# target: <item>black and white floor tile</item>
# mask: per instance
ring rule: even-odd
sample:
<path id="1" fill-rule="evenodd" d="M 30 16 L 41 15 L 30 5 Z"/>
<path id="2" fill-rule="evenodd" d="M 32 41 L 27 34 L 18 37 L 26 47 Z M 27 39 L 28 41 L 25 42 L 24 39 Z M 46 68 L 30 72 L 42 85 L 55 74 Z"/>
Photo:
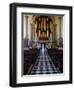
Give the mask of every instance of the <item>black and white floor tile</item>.
<path id="1" fill-rule="evenodd" d="M 61 72 L 57 70 L 52 61 L 50 57 L 47 52 L 47 51 L 46 47 L 45 49 L 41 49 L 40 52 L 40 54 L 37 60 L 36 61 L 36 62 L 33 68 L 32 69 L 31 73 L 29 74 L 33 74 L 31 75 L 36 74 L 52 74 Z"/>

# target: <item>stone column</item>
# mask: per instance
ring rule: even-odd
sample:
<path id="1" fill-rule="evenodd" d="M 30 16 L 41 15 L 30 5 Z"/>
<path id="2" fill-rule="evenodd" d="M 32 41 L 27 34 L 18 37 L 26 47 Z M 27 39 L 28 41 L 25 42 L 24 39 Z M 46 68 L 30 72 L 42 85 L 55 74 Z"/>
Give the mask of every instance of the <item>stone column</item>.
<path id="1" fill-rule="evenodd" d="M 26 16 L 26 37 L 28 40 L 28 16 Z"/>
<path id="2" fill-rule="evenodd" d="M 31 37 L 31 17 L 29 15 L 28 20 L 28 28 L 27 26 L 28 30 L 28 37 L 30 41 Z"/>
<path id="3" fill-rule="evenodd" d="M 23 21 L 24 19 L 23 23 L 24 22 L 23 26 L 24 30 L 24 47 L 28 47 L 28 16 L 23 16 Z"/>
<path id="4" fill-rule="evenodd" d="M 35 25 L 35 43 L 36 41 L 36 23 Z"/>
<path id="5" fill-rule="evenodd" d="M 50 31 L 51 29 L 50 41 L 53 42 L 54 40 L 54 27 L 52 23 L 50 23 Z"/>
<path id="6" fill-rule="evenodd" d="M 63 28 L 62 23 L 62 17 L 59 17 L 59 25 L 60 25 L 59 29 L 60 27 L 59 32 L 59 46 L 62 47 L 63 46 L 63 42 L 62 38 L 63 40 L 62 33 L 62 26 Z"/>
<path id="7" fill-rule="evenodd" d="M 60 35 L 62 35 L 61 30 L 61 17 L 59 17 L 59 38 L 63 36 Z"/>
<path id="8" fill-rule="evenodd" d="M 56 23 L 56 33 L 57 45 L 59 45 L 59 41 L 60 35 L 60 21 L 58 15 L 55 20 L 56 20 L 55 25 Z"/>

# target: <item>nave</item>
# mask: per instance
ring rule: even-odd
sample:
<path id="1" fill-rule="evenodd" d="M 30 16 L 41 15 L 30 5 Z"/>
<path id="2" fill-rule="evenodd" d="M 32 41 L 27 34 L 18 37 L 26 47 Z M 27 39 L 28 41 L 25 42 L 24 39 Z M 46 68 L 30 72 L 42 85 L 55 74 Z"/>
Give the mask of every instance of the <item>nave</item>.
<path id="1" fill-rule="evenodd" d="M 23 50 L 24 48 L 23 52 L 24 52 L 23 56 L 22 71 L 24 75 L 28 75 L 45 74 L 52 74 L 63 73 L 63 18 L 64 20 L 63 16 L 57 16 L 53 15 L 52 17 L 52 15 L 46 16 L 48 15 L 42 16 L 44 15 L 27 15 L 23 14 L 22 19 L 23 17 L 23 26 L 22 24 L 23 28 Z"/>
<path id="2" fill-rule="evenodd" d="M 31 72 L 30 75 L 33 74 L 31 75 L 36 74 L 50 74 L 59 73 L 60 71 L 56 69 L 56 68 L 51 59 L 50 56 L 49 56 L 46 48 L 42 48 L 41 50 L 40 48 L 40 53 L 36 61 L 34 66 L 33 67 Z"/>

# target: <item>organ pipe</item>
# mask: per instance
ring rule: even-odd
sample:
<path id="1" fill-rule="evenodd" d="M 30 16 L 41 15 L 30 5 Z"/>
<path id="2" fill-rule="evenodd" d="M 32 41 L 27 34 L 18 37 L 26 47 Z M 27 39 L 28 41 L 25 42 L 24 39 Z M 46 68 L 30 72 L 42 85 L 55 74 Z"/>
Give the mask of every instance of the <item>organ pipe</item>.
<path id="1" fill-rule="evenodd" d="M 50 25 L 49 24 L 50 22 L 48 17 L 39 16 L 38 18 L 37 16 L 36 23 L 36 30 L 37 36 L 43 38 L 41 37 L 45 38 L 49 38 L 49 33 L 50 35 L 49 29 Z M 41 34 L 41 32 L 42 32 L 42 33 Z M 35 36 L 36 36 L 36 35 L 35 34 Z"/>

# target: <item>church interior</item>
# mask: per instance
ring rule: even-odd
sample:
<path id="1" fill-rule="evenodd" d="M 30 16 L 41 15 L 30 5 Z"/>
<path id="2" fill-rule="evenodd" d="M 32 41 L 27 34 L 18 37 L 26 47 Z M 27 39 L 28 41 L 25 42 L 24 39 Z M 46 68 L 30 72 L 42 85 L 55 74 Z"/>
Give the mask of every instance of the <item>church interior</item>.
<path id="1" fill-rule="evenodd" d="M 63 73 L 63 16 L 61 15 L 30 15 L 22 14 L 22 22 L 23 40 L 22 42 L 24 54 L 23 67 L 23 75 L 29 75 L 46 74 L 54 74 Z"/>

